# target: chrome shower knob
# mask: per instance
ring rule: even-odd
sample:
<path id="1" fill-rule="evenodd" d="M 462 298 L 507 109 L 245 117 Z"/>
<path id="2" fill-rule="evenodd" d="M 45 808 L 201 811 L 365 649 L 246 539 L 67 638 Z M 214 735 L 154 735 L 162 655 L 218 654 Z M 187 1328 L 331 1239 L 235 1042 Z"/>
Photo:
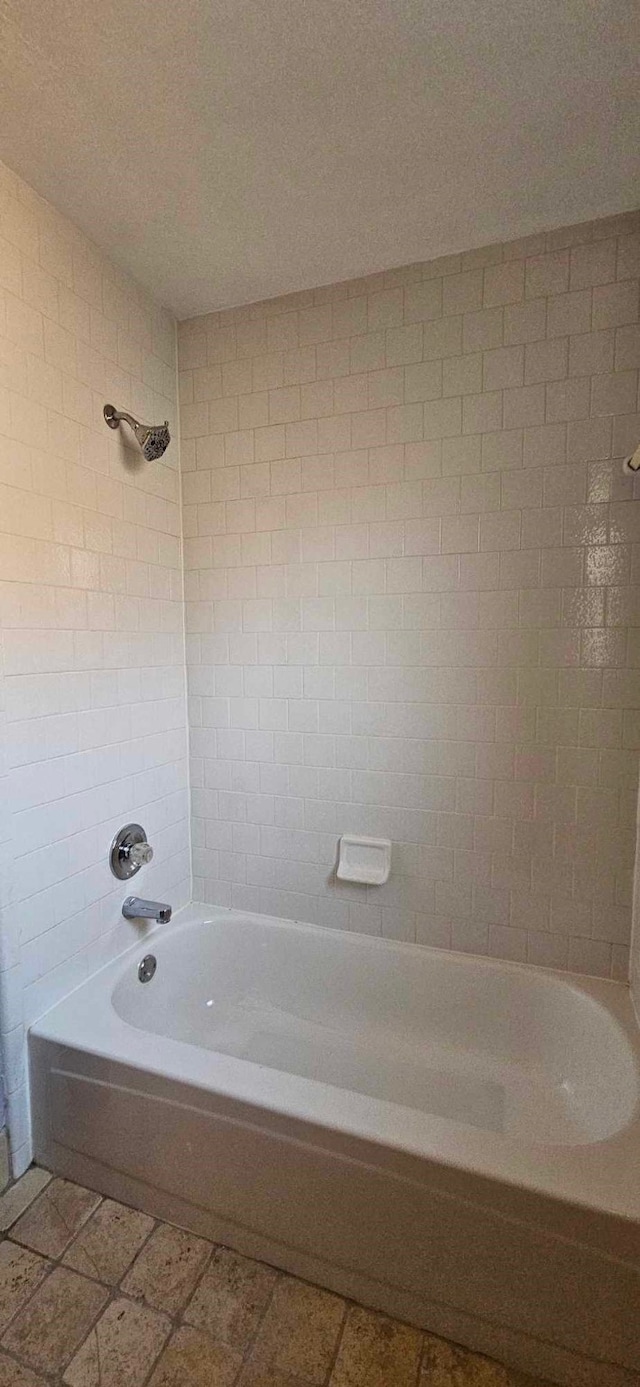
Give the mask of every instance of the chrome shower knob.
<path id="1" fill-rule="evenodd" d="M 134 843 L 128 850 L 128 860 L 136 865 L 138 868 L 148 864 L 153 859 L 153 849 L 148 842 L 144 841 L 139 843 Z"/>
<path id="2" fill-rule="evenodd" d="M 141 825 L 133 823 L 125 826 L 116 834 L 111 845 L 109 859 L 111 871 L 120 880 L 128 880 L 139 871 L 141 867 L 148 864 L 153 859 L 153 849 L 147 840 L 146 832 Z"/>

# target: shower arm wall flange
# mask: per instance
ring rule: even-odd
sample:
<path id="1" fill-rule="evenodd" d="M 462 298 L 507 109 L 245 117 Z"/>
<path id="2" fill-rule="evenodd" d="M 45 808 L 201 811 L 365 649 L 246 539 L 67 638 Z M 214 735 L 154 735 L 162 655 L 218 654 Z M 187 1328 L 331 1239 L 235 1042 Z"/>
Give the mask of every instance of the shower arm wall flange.
<path id="1" fill-rule="evenodd" d="M 640 476 L 640 441 L 634 452 L 623 459 L 623 472 L 629 476 Z"/>
<path id="2" fill-rule="evenodd" d="M 113 429 L 118 428 L 120 421 L 126 421 L 134 431 L 138 425 L 138 421 L 133 418 L 128 412 L 122 411 L 117 411 L 113 405 L 109 404 L 105 404 L 103 411 L 104 418 L 109 427 Z"/>

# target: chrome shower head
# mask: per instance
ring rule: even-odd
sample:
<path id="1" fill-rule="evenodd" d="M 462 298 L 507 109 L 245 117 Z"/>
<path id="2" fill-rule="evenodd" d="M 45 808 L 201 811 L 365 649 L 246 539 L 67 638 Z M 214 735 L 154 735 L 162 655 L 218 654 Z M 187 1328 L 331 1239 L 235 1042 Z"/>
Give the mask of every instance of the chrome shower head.
<path id="1" fill-rule="evenodd" d="M 170 441 L 170 434 L 167 420 L 161 425 L 146 425 L 138 422 L 129 413 L 122 411 L 117 411 L 113 405 L 106 404 L 103 411 L 105 420 L 109 427 L 113 429 L 117 429 L 121 421 L 128 423 L 132 430 L 140 450 L 147 461 L 152 461 L 162 456 Z"/>

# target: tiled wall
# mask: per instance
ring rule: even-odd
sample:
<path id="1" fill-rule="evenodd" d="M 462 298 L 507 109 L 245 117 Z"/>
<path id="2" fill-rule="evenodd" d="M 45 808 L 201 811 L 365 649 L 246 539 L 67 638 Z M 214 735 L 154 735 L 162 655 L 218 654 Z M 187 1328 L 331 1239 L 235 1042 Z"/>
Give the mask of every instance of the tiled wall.
<path id="1" fill-rule="evenodd" d="M 189 870 L 178 446 L 174 441 L 161 461 L 146 465 L 105 427 L 101 410 L 107 400 L 153 421 L 168 417 L 176 436 L 174 323 L 102 259 L 77 231 L 4 168 L 0 172 L 0 591 L 13 866 L 4 899 L 4 1057 L 9 1076 L 11 1130 L 16 1168 L 28 1155 L 22 1026 L 133 939 L 135 930 L 120 917 L 124 888 L 108 871 L 107 854 L 113 832 L 129 819 L 143 822 L 156 851 L 155 861 L 135 880 L 140 892 L 182 903 L 189 898 Z"/>
<path id="2" fill-rule="evenodd" d="M 180 332 L 195 894 L 220 903 L 451 947 L 623 977 L 628 964 L 638 741 L 638 509 L 619 461 L 639 440 L 638 218 L 626 217 L 184 323 Z M 0 169 L 0 709 L 5 761 L 0 828 L 0 1019 L 16 1171 L 29 1157 L 23 1026 L 136 936 L 120 915 L 123 890 L 108 873 L 106 854 L 113 831 L 130 818 L 144 822 L 157 853 L 135 887 L 179 905 L 189 897 L 189 875 L 178 453 L 175 441 L 159 463 L 143 464 L 103 424 L 106 400 L 176 427 L 173 323 L 8 170 Z M 394 876 L 381 890 L 337 887 L 334 870 L 337 836 L 348 830 L 392 837 Z"/>
<path id="3" fill-rule="evenodd" d="M 9 880 L 11 831 L 9 801 L 9 791 L 7 775 L 3 636 L 2 625 L 0 620 L 0 1077 L 3 1095 L 8 1091 L 12 1044 L 16 1028 L 13 1023 L 12 1006 L 14 994 L 20 995 L 20 986 L 15 986 L 18 976 L 12 971 L 17 961 L 16 950 L 9 935 L 8 923 L 5 918 L 5 908 L 9 890 Z M 0 1114 L 0 1129 L 5 1125 L 6 1115 L 4 1111 Z M 2 1171 L 2 1157 L 0 1148 L 0 1186 L 3 1186 Z"/>
<path id="4" fill-rule="evenodd" d="M 627 976 L 638 752 L 640 512 L 620 463 L 640 439 L 638 291 L 640 217 L 626 216 L 182 323 L 179 330 L 195 893 L 220 903 L 442 946 L 617 977 Z M 339 887 L 333 877 L 337 838 L 344 830 L 392 838 L 394 875 L 384 888 Z"/>
<path id="5" fill-rule="evenodd" d="M 640 1025 L 640 805 L 639 807 L 637 826 L 635 871 L 634 875 L 631 938 L 630 965 L 630 980 L 632 1000 L 635 1008 L 636 1015 Z"/>

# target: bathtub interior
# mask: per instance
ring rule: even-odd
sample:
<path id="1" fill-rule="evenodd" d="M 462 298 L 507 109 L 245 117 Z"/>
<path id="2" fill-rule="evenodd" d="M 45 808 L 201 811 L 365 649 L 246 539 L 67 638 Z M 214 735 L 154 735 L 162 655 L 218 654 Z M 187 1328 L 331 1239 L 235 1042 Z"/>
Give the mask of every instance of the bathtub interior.
<path id="1" fill-rule="evenodd" d="M 577 1145 L 599 1142 L 628 1125 L 637 1111 L 640 1089 L 637 1058 L 621 1026 L 599 1001 L 574 982 L 537 971 L 279 921 L 230 915 L 175 927 L 153 939 L 158 965 L 153 981 L 141 987 L 137 977 L 137 957 L 124 969 L 112 992 L 112 1006 L 128 1025 L 262 1066 L 533 1143 Z"/>

